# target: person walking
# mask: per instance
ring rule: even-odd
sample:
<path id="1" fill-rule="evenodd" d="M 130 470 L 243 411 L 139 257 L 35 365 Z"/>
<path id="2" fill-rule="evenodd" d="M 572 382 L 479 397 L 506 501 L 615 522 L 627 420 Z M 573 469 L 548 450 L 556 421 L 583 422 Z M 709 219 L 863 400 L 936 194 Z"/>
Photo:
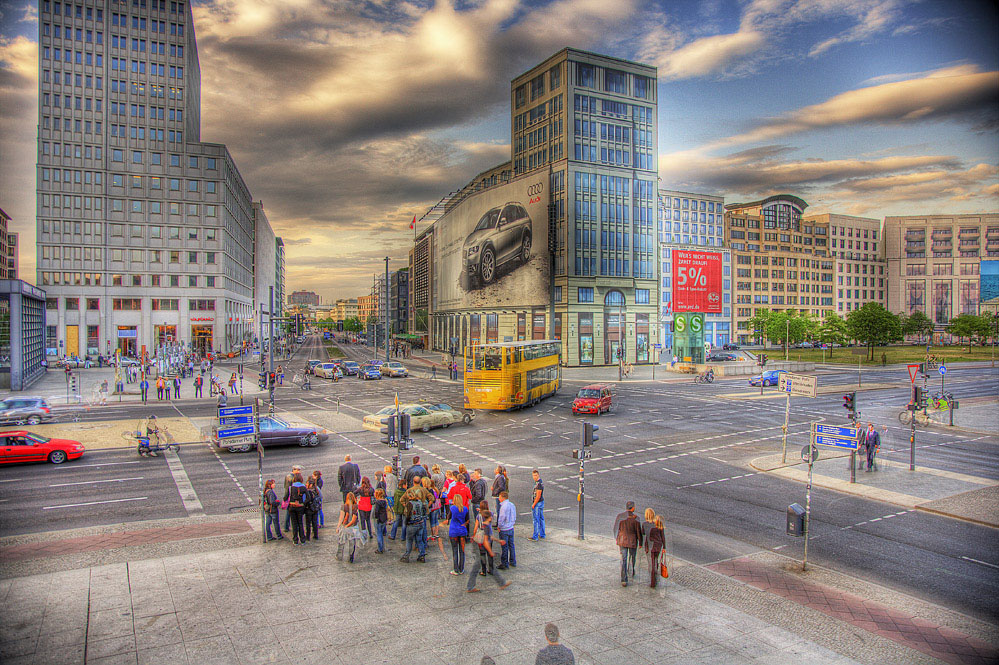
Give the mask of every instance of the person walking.
<path id="1" fill-rule="evenodd" d="M 541 649 L 537 655 L 535 665 L 575 665 L 575 659 L 572 651 L 563 645 L 559 644 L 559 629 L 554 623 L 548 622 L 544 628 L 544 634 L 547 642 L 547 646 Z"/>
<path id="2" fill-rule="evenodd" d="M 373 507 L 374 489 L 372 486 L 369 478 L 365 476 L 361 480 L 360 487 L 357 494 L 359 517 L 359 526 L 362 531 L 366 530 L 368 538 L 372 538 L 374 535 L 372 529 L 371 515 Z"/>
<path id="3" fill-rule="evenodd" d="M 356 498 L 352 492 L 348 492 L 341 509 L 338 524 L 338 543 L 336 559 L 342 561 L 344 548 L 349 542 L 350 548 L 349 563 L 354 563 L 357 541 L 363 539 L 358 524 L 358 514 Z"/>
<path id="4" fill-rule="evenodd" d="M 886 366 L 887 362 L 887 358 L 886 353 L 883 352 L 881 356 L 882 366 Z"/>
<path id="5" fill-rule="evenodd" d="M 318 488 L 314 477 L 310 476 L 307 481 L 306 486 L 307 490 L 304 516 L 305 518 L 305 539 L 307 542 L 311 540 L 319 540 L 319 526 L 318 517 L 322 502 L 322 495 Z"/>
<path id="6" fill-rule="evenodd" d="M 460 495 L 455 495 L 449 508 L 448 527 L 448 535 L 451 546 L 453 565 L 450 575 L 459 575 L 464 573 L 465 559 L 464 546 L 468 536 L 470 512 L 464 505 L 464 498 Z"/>
<path id="7" fill-rule="evenodd" d="M 301 473 L 301 467 L 298 465 L 294 465 L 290 473 L 285 476 L 284 481 L 284 496 L 288 494 L 288 489 L 294 481 L 295 475 Z M 284 531 L 287 532 L 291 531 L 290 521 L 291 519 L 290 511 L 286 510 L 284 524 Z"/>
<path id="8" fill-rule="evenodd" d="M 476 588 L 478 575 L 492 575 L 501 589 L 507 588 L 510 583 L 505 581 L 494 565 L 493 534 L 491 523 L 492 516 L 489 510 L 485 509 L 480 512 L 480 518 L 476 521 L 472 537 L 473 541 L 478 545 L 478 555 L 474 560 L 472 569 L 469 574 L 465 590 L 469 593 L 480 591 Z"/>
<path id="9" fill-rule="evenodd" d="M 344 457 L 344 463 L 339 467 L 338 474 L 338 483 L 340 491 L 345 502 L 348 493 L 352 493 L 358 488 L 360 481 L 360 473 L 359 466 L 351 461 L 351 457 L 349 454 Z"/>
<path id="10" fill-rule="evenodd" d="M 179 376 L 175 376 L 173 380 L 173 384 L 174 396 L 175 399 L 180 399 L 181 379 Z"/>
<path id="11" fill-rule="evenodd" d="M 300 545 L 304 544 L 304 527 L 303 522 L 305 507 L 307 489 L 300 472 L 296 472 L 293 476 L 293 481 L 288 487 L 284 500 L 288 502 L 288 513 L 290 517 L 293 544 Z"/>
<path id="12" fill-rule="evenodd" d="M 233 372 L 228 382 L 229 388 L 231 394 L 236 394 L 237 390 L 236 389 L 237 380 L 237 376 L 235 372 Z"/>
<path id="13" fill-rule="evenodd" d="M 375 528 L 377 540 L 377 553 L 384 553 L 385 549 L 385 538 L 387 530 L 388 514 L 388 505 L 384 488 L 378 487 L 374 492 L 374 499 L 373 512 L 375 520 Z"/>
<path id="14" fill-rule="evenodd" d="M 195 398 L 203 398 L 203 386 L 204 380 L 202 374 L 194 378 Z"/>
<path id="15" fill-rule="evenodd" d="M 643 535 L 641 526 L 634 512 L 635 506 L 634 501 L 627 501 L 626 506 L 626 511 L 618 515 L 615 521 L 614 535 L 621 552 L 621 585 L 625 588 L 628 584 L 629 564 L 630 559 L 630 572 L 632 579 L 635 574 L 635 561 L 638 547 L 643 544 Z"/>
<path id="16" fill-rule="evenodd" d="M 544 487 L 538 469 L 532 470 L 532 476 L 535 483 L 533 493 L 532 513 L 533 527 L 532 541 L 537 541 L 545 538 L 545 520 L 543 511 L 544 507 Z"/>
<path id="17" fill-rule="evenodd" d="M 431 380 L 436 380 L 436 365 L 432 365 L 431 368 Z"/>
<path id="18" fill-rule="evenodd" d="M 315 479 L 316 487 L 320 494 L 320 506 L 318 514 L 319 522 L 319 528 L 324 528 L 324 516 L 322 504 L 323 492 L 323 487 L 324 483 L 321 471 L 319 470 L 314 470 L 311 476 Z"/>
<path id="19" fill-rule="evenodd" d="M 140 393 L 143 404 L 146 404 L 148 399 L 149 382 L 144 376 L 139 385 L 140 389 Z"/>
<path id="20" fill-rule="evenodd" d="M 650 588 L 656 588 L 658 579 L 660 574 L 659 565 L 660 554 L 665 547 L 665 527 L 663 518 L 658 515 L 654 515 L 653 525 L 649 530 L 645 542 L 645 549 L 648 557 L 650 572 Z"/>
<path id="21" fill-rule="evenodd" d="M 430 527 L 429 539 L 435 541 L 439 539 L 438 532 L 442 508 L 445 504 L 442 500 L 442 494 L 431 478 L 424 477 L 421 481 L 425 489 L 430 493 L 431 499 L 428 514 L 429 527 Z"/>
<path id="22" fill-rule="evenodd" d="M 107 405 L 108 391 L 108 383 L 106 379 L 102 381 L 99 390 L 100 403 L 103 407 Z"/>
<path id="23" fill-rule="evenodd" d="M 157 398 L 158 400 L 162 400 L 164 396 L 165 381 L 162 376 L 156 378 Z"/>
<path id="24" fill-rule="evenodd" d="M 402 525 L 401 539 L 405 540 L 407 535 L 407 530 L 405 521 L 404 508 L 402 502 L 408 487 L 404 479 L 397 484 L 392 504 L 394 511 L 395 517 L 389 539 L 396 540 L 398 529 Z"/>
<path id="25" fill-rule="evenodd" d="M 500 502 L 499 497 L 501 492 L 508 490 L 508 478 L 506 470 L 503 466 L 497 466 L 494 472 L 494 481 L 493 481 L 491 494 L 495 499 L 497 518 L 500 510 Z"/>
<path id="26" fill-rule="evenodd" d="M 872 422 L 869 422 L 867 431 L 865 435 L 865 440 L 867 464 L 866 471 L 873 471 L 875 456 L 880 443 L 880 437 Z"/>
<path id="27" fill-rule="evenodd" d="M 278 365 L 277 369 L 277 373 L 278 385 L 283 385 L 284 374 L 283 365 Z"/>
<path id="28" fill-rule="evenodd" d="M 509 498 L 509 493 L 505 490 L 499 494 L 500 508 L 498 519 L 498 538 L 502 545 L 501 560 L 498 569 L 505 570 L 509 567 L 516 567 L 516 556 L 514 540 L 514 530 L 517 514 L 515 505 Z"/>
<path id="29" fill-rule="evenodd" d="M 265 520 L 265 532 L 267 541 L 280 540 L 284 538 L 281 532 L 280 521 L 279 501 L 275 491 L 275 479 L 270 479 L 265 482 L 263 500 L 264 504 Z M 277 535 L 272 537 L 272 524 Z"/>
<path id="30" fill-rule="evenodd" d="M 477 517 L 479 504 L 485 499 L 487 490 L 487 482 L 482 476 L 482 469 L 476 468 L 471 475 L 472 481 L 469 487 L 471 498 L 469 506 L 472 514 L 471 516 L 473 520 Z"/>

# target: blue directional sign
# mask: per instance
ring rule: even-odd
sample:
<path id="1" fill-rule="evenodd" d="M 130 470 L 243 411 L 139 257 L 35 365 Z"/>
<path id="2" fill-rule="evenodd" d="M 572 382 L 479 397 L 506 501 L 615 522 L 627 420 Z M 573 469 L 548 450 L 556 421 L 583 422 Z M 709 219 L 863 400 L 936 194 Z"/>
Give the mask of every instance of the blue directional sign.
<path id="1" fill-rule="evenodd" d="M 858 442 L 856 438 L 848 440 L 849 439 L 838 438 L 826 435 L 816 435 L 815 440 L 816 445 L 852 450 L 856 450 L 858 447 Z"/>
<path id="2" fill-rule="evenodd" d="M 942 376 L 943 375 L 945 374 L 947 370 L 946 366 L 942 365 L 941 364 L 939 368 L 939 372 Z"/>
<path id="3" fill-rule="evenodd" d="M 253 425 L 253 415 L 245 416 L 224 417 L 220 418 L 220 425 L 224 426 L 247 425 Z"/>
<path id="4" fill-rule="evenodd" d="M 220 418 L 236 416 L 252 416 L 253 410 L 253 406 L 235 406 L 233 407 L 222 407 L 218 409 L 218 415 Z"/>
<path id="5" fill-rule="evenodd" d="M 815 424 L 816 433 L 839 437 L 852 439 L 857 437 L 857 429 L 850 427 Z"/>
<path id="6" fill-rule="evenodd" d="M 223 439 L 244 436 L 251 436 L 255 434 L 254 430 L 254 426 L 250 425 L 248 426 L 243 426 L 227 428 L 219 428 L 217 431 L 217 435 L 219 439 Z"/>

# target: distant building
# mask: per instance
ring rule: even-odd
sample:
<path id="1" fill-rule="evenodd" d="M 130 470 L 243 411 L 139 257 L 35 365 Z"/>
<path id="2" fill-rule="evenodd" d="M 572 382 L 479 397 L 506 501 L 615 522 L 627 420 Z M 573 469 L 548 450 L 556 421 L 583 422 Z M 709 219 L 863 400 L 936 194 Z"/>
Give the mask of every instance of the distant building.
<path id="1" fill-rule="evenodd" d="M 409 297 L 410 276 L 408 268 L 403 268 L 391 273 L 390 278 L 390 308 L 389 313 L 391 334 L 408 333 Z"/>
<path id="2" fill-rule="evenodd" d="M 29 387 L 45 373 L 41 362 L 45 359 L 45 293 L 40 289 L 21 280 L 3 278 L 0 282 L 0 389 L 23 390 Z"/>
<path id="3" fill-rule="evenodd" d="M 334 305 L 330 312 L 330 317 L 335 321 L 341 322 L 353 318 L 359 318 L 359 310 L 358 299 L 353 298 L 351 299 L 338 299 Z"/>
<path id="4" fill-rule="evenodd" d="M 424 337 L 424 344 L 428 343 L 427 337 L 430 330 L 430 315 L 432 311 L 430 307 L 433 271 L 431 265 L 433 232 L 431 227 L 421 232 L 409 254 L 409 270 L 410 274 L 409 295 L 408 332 Z"/>
<path id="5" fill-rule="evenodd" d="M 296 305 L 309 305 L 318 306 L 320 303 L 320 297 L 316 292 L 302 290 L 292 292 L 288 298 L 289 304 Z"/>
<path id="6" fill-rule="evenodd" d="M 887 277 L 885 273 L 884 244 L 881 232 L 881 220 L 838 214 L 822 214 L 803 218 L 805 223 L 813 222 L 828 224 L 830 233 L 830 254 L 834 257 L 836 274 L 835 310 L 843 318 L 851 311 L 858 309 L 869 301 L 887 305 Z"/>
<path id="7" fill-rule="evenodd" d="M 8 224 L 12 219 L 0 208 L 0 279 L 17 279 L 18 273 L 18 234 L 14 233 L 8 231 Z"/>
<path id="8" fill-rule="evenodd" d="M 283 316 L 283 307 L 285 302 L 286 286 L 286 263 L 285 246 L 281 237 L 275 237 L 275 303 L 276 316 Z"/>

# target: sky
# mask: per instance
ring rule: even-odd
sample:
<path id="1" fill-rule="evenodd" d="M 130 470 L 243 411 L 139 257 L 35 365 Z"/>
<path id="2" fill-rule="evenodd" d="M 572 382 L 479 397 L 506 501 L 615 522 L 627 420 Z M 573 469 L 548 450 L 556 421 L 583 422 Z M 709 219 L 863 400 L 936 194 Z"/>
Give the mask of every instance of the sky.
<path id="1" fill-rule="evenodd" d="M 994 0 L 659 0 L 196 0 L 193 5 L 202 77 L 202 141 L 226 143 L 256 201 L 261 199 L 275 232 L 285 240 L 288 290 L 316 290 L 326 301 L 365 294 L 388 255 L 392 268 L 405 267 L 413 236 L 409 222 L 483 170 L 510 159 L 509 80 L 567 45 L 658 67 L 659 170 L 663 188 L 725 196 L 726 203 L 751 201 L 776 193 L 792 193 L 809 202 L 808 213 L 833 212 L 879 218 L 890 215 L 999 211 L 999 17 Z M 21 275 L 34 282 L 35 147 L 37 118 L 37 3 L 0 0 L 0 203 L 21 235 Z"/>

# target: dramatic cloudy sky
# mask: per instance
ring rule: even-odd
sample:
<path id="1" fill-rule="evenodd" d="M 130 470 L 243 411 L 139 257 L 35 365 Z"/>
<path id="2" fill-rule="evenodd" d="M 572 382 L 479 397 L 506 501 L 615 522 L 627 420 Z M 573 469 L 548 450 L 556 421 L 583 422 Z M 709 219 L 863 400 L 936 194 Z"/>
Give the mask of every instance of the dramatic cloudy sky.
<path id="1" fill-rule="evenodd" d="M 410 239 L 407 222 L 480 171 L 509 158 L 509 80 L 566 45 L 658 65 L 659 79 L 660 173 L 664 187 L 721 194 L 731 203 L 786 191 L 806 198 L 812 211 L 872 215 L 999 210 L 999 21 L 994 0 L 467 0 L 195 0 L 194 9 L 202 73 L 202 140 L 228 144 L 255 199 L 261 199 L 288 252 L 288 289 L 312 288 L 328 299 L 365 293 L 386 254 L 402 267 Z M 37 82 L 37 20 L 33 1 L 3 0 L 0 27 L 0 202 L 24 237 L 21 260 L 26 277 L 34 274 L 34 160 Z"/>

